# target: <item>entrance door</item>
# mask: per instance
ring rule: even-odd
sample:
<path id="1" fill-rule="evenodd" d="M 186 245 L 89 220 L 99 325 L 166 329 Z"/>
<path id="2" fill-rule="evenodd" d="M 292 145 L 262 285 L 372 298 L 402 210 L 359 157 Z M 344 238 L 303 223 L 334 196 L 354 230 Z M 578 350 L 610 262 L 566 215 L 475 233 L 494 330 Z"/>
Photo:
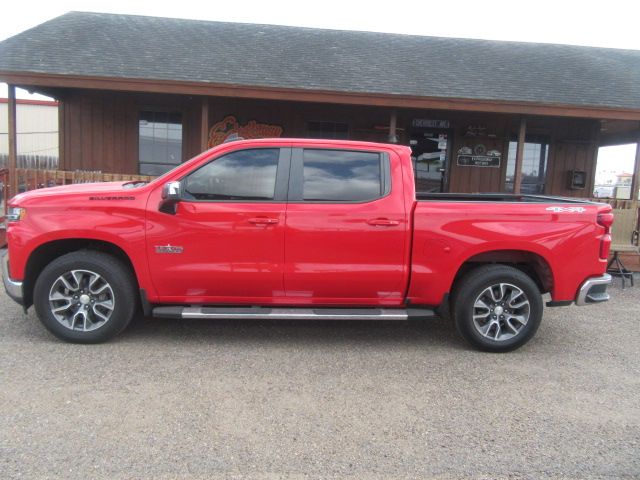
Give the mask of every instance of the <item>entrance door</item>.
<path id="1" fill-rule="evenodd" d="M 412 160 L 414 167 L 414 174 L 416 182 L 416 192 L 421 193 L 446 192 L 448 187 L 448 180 L 447 176 L 448 168 L 447 163 L 450 145 L 450 135 L 448 130 L 438 129 L 420 129 L 411 131 L 410 144 L 412 151 Z"/>

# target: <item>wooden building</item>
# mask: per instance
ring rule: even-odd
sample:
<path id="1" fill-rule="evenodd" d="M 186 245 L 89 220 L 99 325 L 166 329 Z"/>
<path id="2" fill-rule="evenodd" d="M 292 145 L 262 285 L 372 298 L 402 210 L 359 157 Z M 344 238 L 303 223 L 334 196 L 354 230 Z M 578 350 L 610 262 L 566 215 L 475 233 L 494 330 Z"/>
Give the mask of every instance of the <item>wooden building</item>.
<path id="1" fill-rule="evenodd" d="M 59 101 L 60 169 L 155 175 L 232 136 L 342 138 L 406 144 L 413 148 L 418 189 L 426 191 L 477 192 L 515 192 L 590 197 L 593 189 L 598 146 L 640 141 L 640 51 L 414 36 L 71 12 L 0 43 L 0 80 L 31 91 L 50 95 Z M 640 163 L 637 159 L 631 190 L 637 198 Z"/>

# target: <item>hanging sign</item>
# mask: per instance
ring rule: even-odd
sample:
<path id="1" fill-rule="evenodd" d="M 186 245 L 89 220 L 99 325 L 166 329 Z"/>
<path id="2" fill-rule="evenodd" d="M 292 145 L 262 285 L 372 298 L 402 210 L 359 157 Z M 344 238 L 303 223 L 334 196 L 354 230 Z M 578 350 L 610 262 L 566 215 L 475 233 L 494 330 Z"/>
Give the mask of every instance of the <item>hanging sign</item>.
<path id="1" fill-rule="evenodd" d="M 449 120 L 427 119 L 412 119 L 412 127 L 417 128 L 441 128 L 446 129 L 450 127 L 450 123 Z"/>
<path id="2" fill-rule="evenodd" d="M 499 168 L 501 164 L 501 152 L 494 149 L 487 151 L 485 144 L 478 144 L 473 147 L 464 146 L 459 149 L 457 153 L 457 166 L 484 167 Z"/>
<path id="3" fill-rule="evenodd" d="M 478 155 L 457 155 L 457 165 L 460 166 L 486 167 L 499 168 L 501 159 L 500 156 Z"/>

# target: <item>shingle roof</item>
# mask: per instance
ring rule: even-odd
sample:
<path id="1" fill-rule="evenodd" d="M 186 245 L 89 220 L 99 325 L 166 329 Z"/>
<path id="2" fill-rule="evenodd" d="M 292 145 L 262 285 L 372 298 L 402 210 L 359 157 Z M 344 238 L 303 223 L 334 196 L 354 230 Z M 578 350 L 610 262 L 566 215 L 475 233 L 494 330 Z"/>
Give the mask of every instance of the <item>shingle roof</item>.
<path id="1" fill-rule="evenodd" d="M 550 104 L 640 109 L 640 51 L 545 44 L 447 38 L 278 26 L 200 21 L 139 16 L 70 12 L 0 43 L 0 72 L 33 72 L 51 74 L 186 81 L 262 87 L 281 87 L 294 89 L 485 100 L 523 101 Z"/>

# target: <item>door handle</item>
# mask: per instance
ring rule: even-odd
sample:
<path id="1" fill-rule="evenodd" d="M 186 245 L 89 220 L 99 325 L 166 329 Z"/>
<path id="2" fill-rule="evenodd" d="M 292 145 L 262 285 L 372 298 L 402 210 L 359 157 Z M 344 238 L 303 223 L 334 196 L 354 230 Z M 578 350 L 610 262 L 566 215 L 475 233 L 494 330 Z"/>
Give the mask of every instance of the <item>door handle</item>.
<path id="1" fill-rule="evenodd" d="M 254 217 L 248 219 L 248 222 L 253 224 L 260 225 L 268 225 L 280 223 L 278 222 L 280 221 L 276 218 L 264 217 Z"/>
<path id="2" fill-rule="evenodd" d="M 395 220 L 391 220 L 386 218 L 377 218 L 375 219 L 371 219 L 366 222 L 370 225 L 377 226 L 395 226 L 399 225 L 400 222 Z"/>

